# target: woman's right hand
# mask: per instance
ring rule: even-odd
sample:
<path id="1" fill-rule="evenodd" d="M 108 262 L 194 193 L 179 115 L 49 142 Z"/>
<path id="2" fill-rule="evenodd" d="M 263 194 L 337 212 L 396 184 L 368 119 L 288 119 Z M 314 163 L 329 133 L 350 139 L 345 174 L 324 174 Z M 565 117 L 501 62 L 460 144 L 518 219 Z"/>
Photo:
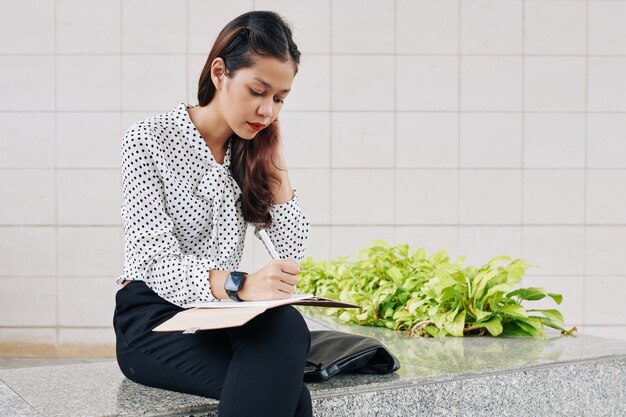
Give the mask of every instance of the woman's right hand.
<path id="1" fill-rule="evenodd" d="M 248 274 L 243 285 L 238 293 L 239 298 L 245 301 L 273 300 L 290 298 L 295 290 L 295 287 L 299 280 L 298 274 L 301 268 L 299 264 L 293 259 L 286 259 L 284 260 L 274 260 L 255 273 Z"/>

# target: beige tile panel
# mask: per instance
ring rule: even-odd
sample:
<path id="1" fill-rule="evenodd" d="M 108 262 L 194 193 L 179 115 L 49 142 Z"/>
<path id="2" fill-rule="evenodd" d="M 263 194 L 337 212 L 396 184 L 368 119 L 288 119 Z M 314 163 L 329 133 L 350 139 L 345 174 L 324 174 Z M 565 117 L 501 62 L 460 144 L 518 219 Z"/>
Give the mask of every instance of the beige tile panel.
<path id="1" fill-rule="evenodd" d="M 624 140 L 624 132 L 626 132 L 626 114 L 588 114 L 587 119 L 588 123 L 587 160 L 587 166 L 590 168 L 618 168 L 622 169 L 626 168 L 626 140 Z"/>
<path id="2" fill-rule="evenodd" d="M 589 20 L 588 27 L 589 35 L 589 54 L 609 54 L 622 55 L 626 54 L 626 31 L 623 24 L 626 19 L 626 3 L 619 1 L 593 1 L 589 3 Z"/>
<path id="3" fill-rule="evenodd" d="M 105 2 L 97 0 L 57 0 L 56 5 L 56 53 L 121 53 L 121 14 L 122 2 Z"/>
<path id="4" fill-rule="evenodd" d="M 187 94 L 187 58 L 183 55 L 124 55 L 122 59 L 122 111 L 141 111 L 159 113 L 170 111 L 178 104 L 186 100 Z"/>
<path id="5" fill-rule="evenodd" d="M 394 17 L 394 0 L 344 0 L 331 2 L 332 10 L 332 53 L 388 53 L 393 51 L 395 42 Z"/>
<path id="6" fill-rule="evenodd" d="M 451 263 L 455 261 L 459 254 L 459 244 L 458 227 L 454 226 L 395 226 L 395 244 L 408 244 L 413 252 L 421 247 L 425 248 L 427 256 L 431 256 L 443 248 L 450 258 Z"/>
<path id="7" fill-rule="evenodd" d="M 586 105 L 586 59 L 582 57 L 525 57 L 524 64 L 524 110 L 529 111 L 585 111 Z"/>
<path id="8" fill-rule="evenodd" d="M 63 111 L 121 111 L 121 57 L 117 55 L 58 55 L 56 63 L 56 109 Z"/>
<path id="9" fill-rule="evenodd" d="M 330 175 L 329 171 L 325 169 L 290 169 L 289 173 L 291 184 L 297 190 L 300 205 L 302 210 L 312 224 L 328 224 L 330 220 L 330 188 L 329 190 Z"/>
<path id="10" fill-rule="evenodd" d="M 586 130 L 585 114 L 565 113 L 559 114 L 555 113 L 526 113 L 524 117 L 524 168 L 585 168 Z M 592 150 L 593 145 L 588 144 Z"/>
<path id="11" fill-rule="evenodd" d="M 97 327 L 112 326 L 112 322 L 115 305 L 115 294 L 121 287 L 116 284 L 114 277 L 96 278 L 73 278 L 59 277 L 58 282 L 58 295 L 59 309 L 58 314 L 60 326 L 84 327 Z"/>
<path id="12" fill-rule="evenodd" d="M 371 170 L 363 169 L 332 169 L 331 174 L 331 224 L 362 224 L 369 225 L 394 224 L 394 170 L 382 169 Z"/>
<path id="13" fill-rule="evenodd" d="M 57 171 L 57 186 L 58 212 L 57 219 L 59 225 L 113 225 L 121 224 L 120 210 L 122 190 L 120 169 L 66 169 Z"/>
<path id="14" fill-rule="evenodd" d="M 394 80 L 395 64 L 394 57 L 389 55 L 332 55 L 332 83 L 331 87 L 332 101 L 332 109 L 342 111 L 385 111 L 394 110 Z M 354 71 L 358 68 L 367 68 L 367 71 Z"/>
<path id="15" fill-rule="evenodd" d="M 302 55 L 300 59 L 299 71 L 294 79 L 291 90 L 284 103 L 282 111 L 325 111 L 330 110 L 331 79 L 330 66 L 331 55 Z"/>
<path id="16" fill-rule="evenodd" d="M 396 148 L 395 155 L 396 159 L 395 166 L 399 168 L 456 168 L 459 164 L 459 115 L 454 113 L 409 112 L 396 113 Z"/>
<path id="17" fill-rule="evenodd" d="M 460 172 L 460 224 L 520 224 L 522 217 L 522 171 L 517 169 L 501 170 L 491 169 L 479 170 L 467 169 Z"/>
<path id="18" fill-rule="evenodd" d="M 626 83 L 623 76 L 626 71 L 626 57 L 592 57 L 588 57 L 588 87 L 587 110 L 594 112 L 622 112 L 626 111 Z"/>
<path id="19" fill-rule="evenodd" d="M 254 0 L 242 0 L 230 2 L 226 2 L 215 0 L 189 0 L 187 3 L 188 7 L 187 16 L 187 36 L 188 52 L 192 54 L 201 54 L 207 56 L 218 34 L 227 23 L 242 13 L 253 10 Z M 139 32 L 136 36 L 142 36 Z"/>
<path id="20" fill-rule="evenodd" d="M 466 257 L 464 264 L 480 267 L 488 261 L 496 256 L 505 255 L 511 257 L 511 259 L 522 257 L 522 250 L 521 231 L 519 227 L 515 226 L 483 226 L 479 227 L 465 226 L 459 226 L 459 255 Z M 505 265 L 509 261 L 503 261 Z"/>
<path id="21" fill-rule="evenodd" d="M 459 2 L 455 0 L 423 0 L 418 2 L 413 0 L 396 0 L 396 52 L 405 54 L 412 53 L 416 54 L 427 53 L 456 54 L 459 50 Z"/>
<path id="22" fill-rule="evenodd" d="M 336 168 L 392 168 L 394 164 L 394 114 L 387 112 L 383 113 L 371 112 L 350 112 L 348 113 L 335 113 L 331 115 L 332 130 L 331 153 L 331 165 Z"/>
<path id="23" fill-rule="evenodd" d="M 0 125 L 3 131 L 0 143 L 0 168 L 55 168 L 55 116 L 51 113 L 29 112 L 20 113 L 12 112 L 0 113 Z"/>
<path id="24" fill-rule="evenodd" d="M 105 329 L 73 328 L 59 328 L 58 357 L 115 357 L 115 335 L 112 327 Z"/>
<path id="25" fill-rule="evenodd" d="M 587 11 L 585 2 L 571 1 L 525 1 L 524 6 L 524 50 L 526 54 L 584 54 L 586 50 L 586 21 Z"/>
<path id="26" fill-rule="evenodd" d="M 626 226 L 586 226 L 585 254 L 585 273 L 591 275 L 618 275 L 623 274 L 624 268 L 624 248 L 626 248 Z"/>
<path id="27" fill-rule="evenodd" d="M 459 186 L 458 169 L 440 169 L 436 170 L 426 169 L 415 170 L 411 169 L 396 170 L 395 215 L 396 224 L 408 225 L 439 224 L 455 224 L 458 220 L 458 190 Z"/>
<path id="28" fill-rule="evenodd" d="M 523 41 L 523 0 L 512 0 L 504 2 L 497 0 L 476 0 L 461 2 L 460 16 L 461 26 L 461 53 L 484 54 L 521 54 Z"/>
<path id="29" fill-rule="evenodd" d="M 120 148 L 121 138 L 119 133 L 121 128 L 121 113 L 114 112 L 76 113 L 57 113 L 56 118 L 57 131 L 56 148 L 57 168 L 119 168 L 121 163 L 120 159 Z"/>
<path id="30" fill-rule="evenodd" d="M 122 2 L 122 9 L 123 53 L 151 53 L 155 54 L 182 53 L 186 52 L 187 46 L 186 38 L 187 12 L 186 0 L 136 0 Z"/>
<path id="31" fill-rule="evenodd" d="M 585 277 L 584 288 L 585 297 L 584 300 L 584 323 L 590 325 L 626 325 L 626 304 L 623 300 L 626 293 L 626 276 L 622 275 L 614 276 L 599 276 L 589 275 Z"/>
<path id="32" fill-rule="evenodd" d="M 584 220 L 584 195 L 585 177 L 584 170 L 555 170 L 525 169 L 524 174 L 524 185 L 523 218 L 525 224 L 582 224 Z"/>
<path id="33" fill-rule="evenodd" d="M 461 89 L 460 106 L 462 111 L 521 111 L 523 100 L 522 78 L 523 68 L 523 58 L 519 56 L 461 56 Z"/>
<path id="34" fill-rule="evenodd" d="M 626 224 L 626 210 L 624 210 L 626 203 L 626 195 L 623 191 L 626 187 L 626 170 L 609 169 L 605 170 L 594 170 L 590 169 L 585 172 L 587 176 L 586 181 L 587 186 L 586 193 L 586 224 Z"/>
<path id="35" fill-rule="evenodd" d="M 354 259 L 360 250 L 368 248 L 372 246 L 374 240 L 382 240 L 392 244 L 394 240 L 394 232 L 393 227 L 389 226 L 336 226 L 331 228 L 330 234 L 331 248 L 331 257 L 334 259 L 344 256 L 350 256 Z"/>
<path id="36" fill-rule="evenodd" d="M 584 325 L 582 326 L 578 326 L 579 333 L 581 334 L 618 340 L 626 341 L 626 325 L 622 326 L 616 326 L 604 325 L 600 326 L 588 325 Z"/>
<path id="37" fill-rule="evenodd" d="M 584 249 L 584 226 L 564 226 L 560 227 L 542 226 L 525 226 L 522 231 L 523 235 L 523 245 L 522 256 L 532 264 L 537 266 L 528 271 L 528 275 L 583 275 Z"/>
<path id="38" fill-rule="evenodd" d="M 460 167 L 465 168 L 521 168 L 522 162 L 522 115 L 517 113 L 461 113 L 460 118 Z"/>
<path id="39" fill-rule="evenodd" d="M 0 92 L 0 111 L 55 111 L 55 57 L 51 55 L 0 55 Z"/>
<path id="40" fill-rule="evenodd" d="M 0 275 L 6 277 L 51 276 L 56 275 L 56 255 L 57 251 L 55 227 L 0 227 L 0 264 L 2 268 Z"/>
<path id="41" fill-rule="evenodd" d="M 0 282 L 0 316 L 0 326 L 57 326 L 57 291 L 56 278 L 52 277 L 1 277 Z"/>
<path id="42" fill-rule="evenodd" d="M 0 13 L 0 54 L 19 53 L 40 54 L 55 53 L 55 39 L 54 35 L 55 21 L 55 2 L 42 2 L 38 0 L 3 0 L 2 5 L 2 13 Z"/>
<path id="43" fill-rule="evenodd" d="M 57 357 L 57 332 L 56 328 L 0 328 L 0 356 L 5 357 Z"/>
<path id="44" fill-rule="evenodd" d="M 124 260 L 124 241 L 121 227 L 60 227 L 58 231 L 58 272 L 60 276 L 88 277 L 101 276 L 109 276 L 114 278 L 121 274 Z"/>
<path id="45" fill-rule="evenodd" d="M 457 111 L 459 104 L 459 58 L 455 56 L 397 56 L 396 61 L 396 109 L 402 111 Z"/>
<path id="46" fill-rule="evenodd" d="M 282 142 L 284 146 L 285 157 L 289 168 L 328 168 L 330 165 L 330 147 L 331 141 L 330 112 L 296 112 L 282 111 L 279 116 L 280 120 Z"/>
<path id="47" fill-rule="evenodd" d="M 317 0 L 313 2 L 295 2 L 291 0 L 255 0 L 254 5 L 256 10 L 273 10 L 280 14 L 292 28 L 294 41 L 297 45 L 299 50 L 305 54 L 311 53 L 324 54 L 330 53 L 331 0 Z M 246 2 L 238 2 L 233 4 L 238 4 L 245 5 Z M 232 17 L 236 16 L 233 12 Z"/>
<path id="48" fill-rule="evenodd" d="M 0 223 L 8 225 L 50 225 L 55 223 L 55 170 L 47 169 L 36 170 L 26 169 L 7 169 L 0 171 L 0 199 L 3 203 L 0 207 Z"/>

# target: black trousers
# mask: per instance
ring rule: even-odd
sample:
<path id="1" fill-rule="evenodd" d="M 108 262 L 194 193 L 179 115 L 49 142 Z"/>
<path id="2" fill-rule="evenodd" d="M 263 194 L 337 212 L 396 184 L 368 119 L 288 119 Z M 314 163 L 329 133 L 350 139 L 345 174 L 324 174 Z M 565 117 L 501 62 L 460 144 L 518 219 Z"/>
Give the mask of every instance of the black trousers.
<path id="1" fill-rule="evenodd" d="M 113 323 L 117 339 L 116 348 L 118 365 L 125 376 L 132 381 L 149 386 L 208 397 L 220 400 L 219 417 L 236 416 L 240 417 L 251 416 L 312 416 L 311 396 L 303 380 L 306 356 L 310 347 L 310 334 L 302 315 L 292 306 L 283 306 L 270 309 L 240 327 L 223 329 L 199 331 L 194 334 L 183 334 L 179 332 L 152 332 L 152 329 L 183 309 L 163 299 L 151 290 L 144 282 L 134 281 L 117 291 Z"/>

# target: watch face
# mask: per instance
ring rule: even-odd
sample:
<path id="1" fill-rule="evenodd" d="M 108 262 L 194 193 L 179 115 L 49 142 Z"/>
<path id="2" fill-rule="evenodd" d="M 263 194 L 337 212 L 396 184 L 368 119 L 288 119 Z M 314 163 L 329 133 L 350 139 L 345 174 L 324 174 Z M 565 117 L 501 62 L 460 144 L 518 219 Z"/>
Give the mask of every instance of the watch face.
<path id="1" fill-rule="evenodd" d="M 229 274 L 224 287 L 227 292 L 229 291 L 236 292 L 240 289 L 244 281 L 245 273 L 237 271 L 234 271 Z"/>

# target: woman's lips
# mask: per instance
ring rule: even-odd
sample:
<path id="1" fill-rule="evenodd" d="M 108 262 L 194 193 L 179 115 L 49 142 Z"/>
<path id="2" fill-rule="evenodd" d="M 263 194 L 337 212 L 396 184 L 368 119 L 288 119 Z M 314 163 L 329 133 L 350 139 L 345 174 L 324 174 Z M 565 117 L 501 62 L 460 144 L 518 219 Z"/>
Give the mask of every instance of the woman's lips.
<path id="1" fill-rule="evenodd" d="M 258 132 L 259 131 L 263 129 L 266 125 L 261 123 L 257 123 L 247 122 L 251 129 Z"/>

